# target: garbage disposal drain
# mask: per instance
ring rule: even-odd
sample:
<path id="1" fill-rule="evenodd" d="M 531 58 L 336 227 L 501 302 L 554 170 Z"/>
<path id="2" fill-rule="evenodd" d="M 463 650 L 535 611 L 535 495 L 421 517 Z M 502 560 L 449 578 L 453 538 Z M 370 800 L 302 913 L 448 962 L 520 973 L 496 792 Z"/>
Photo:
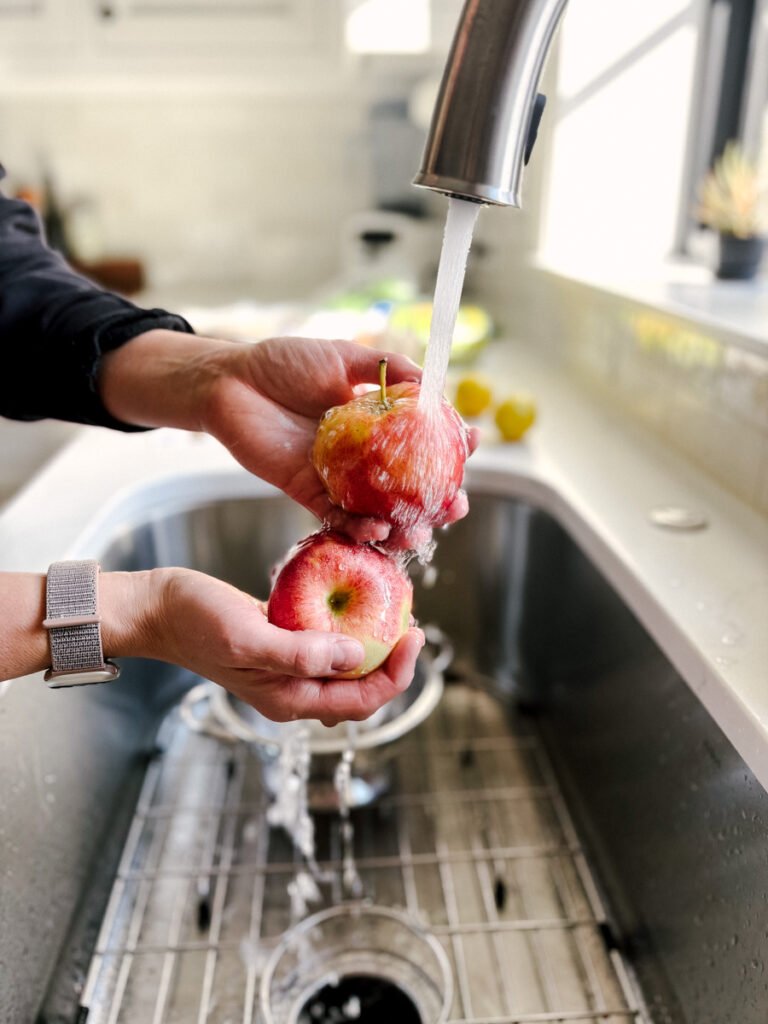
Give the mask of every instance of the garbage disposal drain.
<path id="1" fill-rule="evenodd" d="M 336 984 L 326 984 L 310 997 L 299 1012 L 297 1024 L 344 1024 L 355 1021 L 371 1024 L 392 1024 L 393 1020 L 400 1024 L 425 1024 L 413 1001 L 402 988 L 385 978 L 367 974 L 356 974 L 342 977 Z"/>
<path id="2" fill-rule="evenodd" d="M 417 920 L 396 910 L 360 902 L 339 904 L 304 919 L 285 932 L 266 964 L 259 984 L 263 1024 L 379 1024 L 445 1024 L 453 1001 L 453 971 L 442 944 Z"/>

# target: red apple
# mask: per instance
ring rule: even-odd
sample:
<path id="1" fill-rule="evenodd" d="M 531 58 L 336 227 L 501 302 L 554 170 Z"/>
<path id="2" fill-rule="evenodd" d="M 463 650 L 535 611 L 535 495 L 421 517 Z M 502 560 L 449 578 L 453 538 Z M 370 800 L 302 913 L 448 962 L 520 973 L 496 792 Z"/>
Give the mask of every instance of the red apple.
<path id="1" fill-rule="evenodd" d="M 461 486 L 465 461 L 469 453 L 467 428 L 454 408 L 443 398 L 432 410 L 419 407 L 419 384 L 406 382 L 386 387 L 386 360 L 381 360 L 381 388 L 328 410 L 320 421 L 312 451 L 312 461 L 332 502 L 350 513 L 380 518 L 407 529 L 440 523 Z"/>
<path id="2" fill-rule="evenodd" d="M 317 630 L 342 633 L 361 641 L 365 651 L 364 661 L 359 668 L 342 676 L 348 678 L 366 675 L 382 663 L 409 626 L 413 589 L 409 577 L 394 558 L 368 544 L 358 544 L 340 533 L 323 530 L 303 540 L 292 549 L 276 575 L 268 602 L 267 615 L 271 623 L 289 630 Z"/>

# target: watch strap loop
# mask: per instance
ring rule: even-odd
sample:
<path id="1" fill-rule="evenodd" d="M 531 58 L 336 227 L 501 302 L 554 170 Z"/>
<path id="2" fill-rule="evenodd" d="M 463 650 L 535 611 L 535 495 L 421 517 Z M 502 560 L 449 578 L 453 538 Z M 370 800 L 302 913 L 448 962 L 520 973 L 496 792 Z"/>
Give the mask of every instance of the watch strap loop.
<path id="1" fill-rule="evenodd" d="M 118 668 L 104 660 L 100 626 L 101 618 L 98 613 L 98 583 L 99 565 L 95 560 L 57 561 L 49 567 L 46 585 L 46 615 L 43 626 L 48 632 L 51 655 L 51 668 L 44 676 L 51 686 L 63 686 L 105 681 L 117 676 Z"/>

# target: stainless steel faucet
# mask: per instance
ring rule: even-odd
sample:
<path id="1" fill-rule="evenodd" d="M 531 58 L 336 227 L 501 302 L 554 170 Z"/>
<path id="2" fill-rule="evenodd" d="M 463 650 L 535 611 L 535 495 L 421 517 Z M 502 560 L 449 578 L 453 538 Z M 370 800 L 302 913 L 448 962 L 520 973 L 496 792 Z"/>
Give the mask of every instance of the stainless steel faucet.
<path id="1" fill-rule="evenodd" d="M 482 202 L 519 207 L 522 172 L 534 140 L 545 98 L 537 95 L 537 86 L 545 58 L 567 0 L 465 0 L 440 88 L 420 170 L 413 184 Z"/>

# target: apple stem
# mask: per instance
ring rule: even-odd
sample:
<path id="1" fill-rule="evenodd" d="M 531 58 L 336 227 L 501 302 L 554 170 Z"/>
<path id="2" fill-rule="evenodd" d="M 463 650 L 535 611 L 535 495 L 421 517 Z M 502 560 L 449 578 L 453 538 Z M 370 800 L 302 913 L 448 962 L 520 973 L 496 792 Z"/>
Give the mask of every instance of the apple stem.
<path id="1" fill-rule="evenodd" d="M 379 370 L 379 376 L 381 399 L 382 406 L 387 404 L 386 379 L 388 362 L 387 358 L 383 358 L 378 362 Z"/>

